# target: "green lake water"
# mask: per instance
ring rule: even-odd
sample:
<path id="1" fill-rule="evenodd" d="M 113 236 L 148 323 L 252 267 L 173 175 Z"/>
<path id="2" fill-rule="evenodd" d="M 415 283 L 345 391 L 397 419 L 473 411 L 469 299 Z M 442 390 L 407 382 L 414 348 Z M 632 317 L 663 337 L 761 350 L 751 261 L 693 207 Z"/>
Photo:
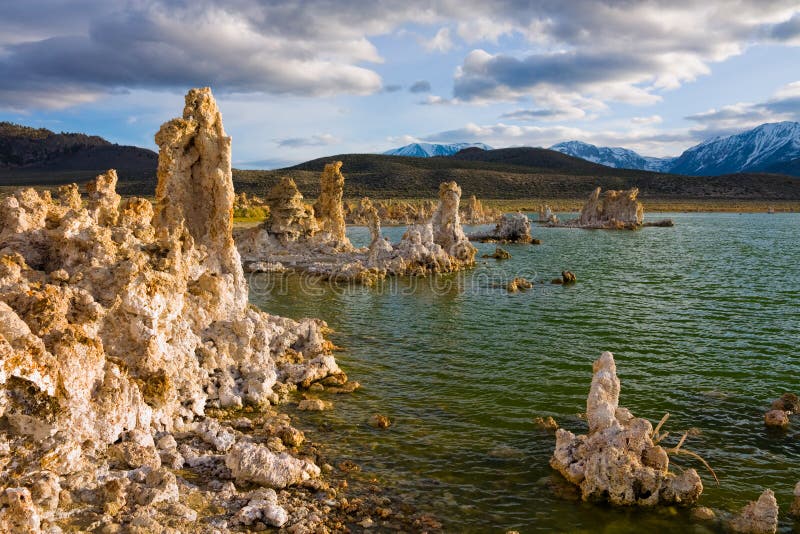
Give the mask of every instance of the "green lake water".
<path id="1" fill-rule="evenodd" d="M 361 466 L 363 476 L 375 477 L 399 497 L 438 517 L 447 532 L 642 532 L 708 532 L 690 521 L 685 509 L 623 510 L 577 501 L 548 465 L 555 436 L 536 427 L 534 417 L 552 415 L 562 427 L 584 434 L 587 425 L 577 414 L 584 412 L 593 361 L 606 349 L 614 352 L 622 384 L 621 405 L 655 423 L 669 411 L 667 446 L 673 446 L 686 429 L 697 429 L 684 446 L 705 458 L 719 476 L 720 488 L 697 461 L 685 456 L 672 457 L 673 468 L 696 467 L 706 487 L 699 503 L 717 509 L 736 510 L 768 488 L 774 489 L 782 509 L 781 531 L 797 529 L 785 515 L 800 475 L 800 418 L 785 432 L 767 432 L 762 415 L 779 394 L 800 390 L 800 214 L 669 214 L 676 227 L 613 232 L 534 227 L 541 246 L 508 245 L 511 261 L 480 260 L 476 269 L 453 275 L 388 281 L 375 289 L 312 283 L 291 275 L 252 275 L 250 300 L 268 312 L 297 318 L 310 316 L 324 318 L 335 331 L 331 341 L 344 349 L 336 355 L 341 367 L 364 387 L 353 395 L 319 395 L 334 401 L 335 410 L 299 420 L 312 440 L 320 442 L 336 462 L 348 458 Z M 515 276 L 548 281 L 566 268 L 576 273 L 579 283 L 569 287 L 539 285 L 526 292 L 509 295 L 501 285 Z M 367 425 L 374 412 L 389 416 L 394 425 L 383 432 Z M 350 239 L 361 246 L 369 240 L 366 228 L 349 228 Z M 384 234 L 397 242 L 404 229 L 386 227 Z M 477 244 L 479 255 L 494 250 L 495 245 Z"/>

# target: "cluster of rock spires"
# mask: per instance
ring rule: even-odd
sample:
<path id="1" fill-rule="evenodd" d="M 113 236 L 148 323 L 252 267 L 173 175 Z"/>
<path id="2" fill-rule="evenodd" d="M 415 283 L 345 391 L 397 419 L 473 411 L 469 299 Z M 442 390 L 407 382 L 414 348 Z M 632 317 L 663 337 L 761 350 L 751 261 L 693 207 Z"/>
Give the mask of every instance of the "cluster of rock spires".
<path id="1" fill-rule="evenodd" d="M 248 305 L 248 291 L 232 232 L 233 189 L 230 166 L 231 139 L 226 135 L 214 100 L 208 88 L 189 91 L 182 117 L 163 124 L 155 139 L 160 149 L 155 209 L 141 197 L 122 200 L 115 192 L 116 172 L 110 171 L 87 185 L 88 204 L 84 207 L 76 185 L 60 187 L 57 200 L 28 188 L 2 200 L 0 215 L 0 532 L 59 531 L 59 527 L 114 532 L 122 530 L 157 532 L 169 527 L 182 531 L 194 531 L 198 505 L 217 511 L 216 531 L 223 532 L 240 524 L 295 525 L 300 531 L 317 529 L 325 516 L 311 504 L 291 508 L 292 494 L 280 490 L 295 484 L 320 489 L 319 468 L 312 457 L 298 456 L 303 433 L 292 428 L 287 418 L 269 410 L 289 390 L 323 380 L 346 381 L 323 336 L 324 322 L 312 319 L 295 321 L 266 314 Z M 237 410 L 244 405 L 259 405 L 264 430 L 257 438 L 210 416 L 209 411 Z M 320 208 L 329 220 L 320 230 L 344 245 L 341 214 L 324 201 Z M 200 482 L 189 484 L 170 469 L 187 468 Z M 310 222 L 301 219 L 282 222 L 287 232 Z M 256 484 L 252 491 L 238 491 L 232 480 Z"/>
<path id="2" fill-rule="evenodd" d="M 578 436 L 560 427 L 556 431 L 556 442 L 550 465 L 568 481 L 579 487 L 583 500 L 604 501 L 617 506 L 653 506 L 662 504 L 695 505 L 703 492 L 702 480 L 694 469 L 687 469 L 678 474 L 669 471 L 670 454 L 680 454 L 683 438 L 676 447 L 666 449 L 658 443 L 667 433 L 660 435 L 648 420 L 634 417 L 628 409 L 619 406 L 620 385 L 613 353 L 605 352 L 593 363 L 593 378 L 587 399 L 586 414 L 588 434 Z M 692 517 L 699 522 L 714 522 L 728 531 L 743 534 L 776 534 L 779 521 L 779 508 L 773 492 L 767 488 L 757 500 L 746 504 L 738 514 L 728 514 L 723 521 L 713 510 L 700 506 L 693 509 Z M 800 518 L 800 482 L 794 487 L 794 500 L 789 511 L 790 515 Z M 797 404 L 797 396 L 785 395 L 772 405 L 778 409 L 785 407 L 787 402 Z M 546 428 L 557 428 L 555 421 Z M 541 427 L 545 421 L 539 418 Z"/>
<path id="3" fill-rule="evenodd" d="M 346 221 L 350 224 L 366 224 L 365 211 L 371 208 L 375 209 L 381 222 L 386 225 L 396 225 L 423 224 L 431 219 L 437 206 L 437 202 L 426 200 L 416 203 L 394 200 L 384 200 L 373 202 L 368 199 L 363 199 L 356 203 L 346 202 L 344 208 Z M 460 210 L 460 215 L 462 224 L 476 225 L 496 222 L 503 213 L 496 209 L 484 207 L 481 201 L 473 194 Z"/>
<path id="4" fill-rule="evenodd" d="M 342 201 L 344 182 L 340 161 L 326 165 L 321 177 L 321 194 L 314 207 L 306 205 L 293 180 L 285 178 L 268 192 L 266 198 L 270 211 L 270 218 L 257 227 L 243 230 L 237 234 L 237 246 L 247 269 L 251 271 L 271 271 L 289 269 L 310 273 L 334 280 L 352 280 L 369 284 L 388 275 L 413 275 L 437 272 L 451 272 L 473 265 L 476 250 L 469 242 L 461 226 L 459 211 L 461 188 L 454 182 L 441 183 L 438 204 L 428 222 L 409 226 L 399 243 L 394 245 L 381 236 L 381 221 L 377 208 L 369 199 L 363 199 L 359 206 L 359 220 L 370 228 L 371 242 L 369 247 L 355 249 L 346 236 L 345 215 Z"/>
<path id="5" fill-rule="evenodd" d="M 638 199 L 639 189 L 635 188 L 628 190 L 608 190 L 601 195 L 601 188 L 597 187 L 591 194 L 582 208 L 578 218 L 560 223 L 555 215 L 546 206 L 540 213 L 539 219 L 549 226 L 559 226 L 576 227 L 590 229 L 624 229 L 633 230 L 646 226 L 673 226 L 673 222 L 669 219 L 653 222 L 644 222 L 644 209 L 642 204 Z"/>

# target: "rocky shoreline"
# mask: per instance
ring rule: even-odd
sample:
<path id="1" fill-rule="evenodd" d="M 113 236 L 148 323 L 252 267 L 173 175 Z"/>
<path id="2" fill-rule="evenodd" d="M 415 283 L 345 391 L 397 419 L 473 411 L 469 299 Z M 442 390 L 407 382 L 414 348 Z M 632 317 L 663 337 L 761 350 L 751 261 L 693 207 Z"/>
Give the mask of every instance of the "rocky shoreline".
<path id="1" fill-rule="evenodd" d="M 247 528 L 283 527 L 292 532 L 343 530 L 348 508 L 334 500 L 338 492 L 321 475 L 330 468 L 279 407 L 297 389 L 328 387 L 349 391 L 346 374 L 338 367 L 325 338 L 325 322 L 315 319 L 296 321 L 263 313 L 248 304 L 248 290 L 232 234 L 233 187 L 230 166 L 230 138 L 225 134 L 216 104 L 208 88 L 189 91 L 182 117 L 165 123 L 155 137 L 160 149 L 156 203 L 134 197 L 122 201 L 115 191 L 116 175 L 112 170 L 87 185 L 85 206 L 76 185 L 60 187 L 57 198 L 27 188 L 3 199 L 0 224 L 0 507 L 0 532 L 56 532 L 74 530 L 105 532 L 225 532 Z"/>

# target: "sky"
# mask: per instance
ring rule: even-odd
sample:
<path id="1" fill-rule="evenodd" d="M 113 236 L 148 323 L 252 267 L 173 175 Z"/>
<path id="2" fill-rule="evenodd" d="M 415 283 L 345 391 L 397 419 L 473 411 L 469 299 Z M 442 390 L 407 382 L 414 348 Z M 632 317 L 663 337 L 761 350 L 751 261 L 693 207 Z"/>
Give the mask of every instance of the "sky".
<path id="1" fill-rule="evenodd" d="M 735 133 L 769 121 L 800 120 L 800 3 L 796 0 L 661 1 L 501 0 L 298 0 L 294 1 L 220 0 L 0 0 L 0 120 L 63 131 L 100 135 L 114 142 L 155 148 L 153 137 L 161 123 L 181 113 L 183 96 L 190 87 L 210 86 L 217 98 L 228 134 L 232 136 L 234 167 L 273 168 L 333 154 L 380 152 L 412 142 L 481 142 L 494 146 L 547 146 L 570 139 L 606 146 L 623 146 L 649 156 L 672 156 L 710 137 Z"/>

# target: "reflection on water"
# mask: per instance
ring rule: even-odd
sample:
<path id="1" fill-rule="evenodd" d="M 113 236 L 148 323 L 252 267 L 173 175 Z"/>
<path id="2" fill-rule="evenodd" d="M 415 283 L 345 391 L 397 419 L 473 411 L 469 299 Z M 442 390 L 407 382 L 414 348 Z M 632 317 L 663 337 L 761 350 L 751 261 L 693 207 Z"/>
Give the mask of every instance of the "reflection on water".
<path id="1" fill-rule="evenodd" d="M 648 528 L 664 533 L 691 530 L 685 511 L 672 509 L 644 512 L 576 502 L 572 491 L 553 475 L 548 463 L 554 436 L 535 427 L 534 417 L 550 415 L 569 430 L 585 432 L 585 424 L 576 414 L 584 411 L 593 360 L 604 350 L 614 351 L 623 385 L 621 402 L 637 415 L 656 421 L 670 411 L 668 444 L 674 444 L 686 428 L 700 429 L 685 446 L 707 459 L 721 479 L 719 489 L 691 457 L 673 457 L 673 465 L 697 467 L 707 486 L 700 504 L 736 510 L 769 486 L 787 511 L 794 485 L 800 478 L 800 420 L 785 433 L 767 433 L 762 416 L 772 399 L 787 391 L 800 392 L 800 247 L 797 242 L 799 215 L 674 214 L 675 228 L 648 228 L 632 233 L 535 228 L 542 246 L 508 245 L 511 261 L 481 260 L 474 270 L 447 276 L 391 280 L 376 288 L 335 286 L 290 275 L 253 275 L 250 300 L 269 312 L 295 317 L 315 316 L 325 319 L 335 331 L 331 339 L 345 350 L 336 355 L 342 367 L 364 387 L 354 395 L 333 397 L 335 411 L 304 418 L 310 435 L 326 444 L 332 456 L 357 461 L 365 472 L 439 517 L 450 532 L 560 531 L 567 532 L 633 532 Z M 501 284 L 516 275 L 547 282 L 565 268 L 577 273 L 579 283 L 571 287 L 539 285 L 526 292 L 508 295 Z M 383 432 L 366 424 L 374 412 L 390 416 L 394 426 Z M 364 228 L 350 228 L 349 233 L 355 243 L 364 244 L 370 239 Z M 396 242 L 404 229 L 388 228 L 384 232 Z M 494 251 L 495 244 L 478 245 L 479 254 Z"/>

